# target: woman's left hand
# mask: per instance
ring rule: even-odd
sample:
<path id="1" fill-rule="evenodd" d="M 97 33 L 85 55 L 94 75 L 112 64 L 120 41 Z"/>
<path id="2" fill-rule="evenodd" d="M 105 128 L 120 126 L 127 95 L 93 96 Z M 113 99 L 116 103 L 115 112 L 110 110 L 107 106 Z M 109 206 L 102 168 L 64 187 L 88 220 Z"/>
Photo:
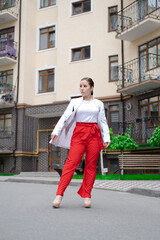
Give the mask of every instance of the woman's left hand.
<path id="1" fill-rule="evenodd" d="M 104 148 L 105 148 L 109 147 L 110 143 L 111 142 L 105 142 L 104 144 Z"/>

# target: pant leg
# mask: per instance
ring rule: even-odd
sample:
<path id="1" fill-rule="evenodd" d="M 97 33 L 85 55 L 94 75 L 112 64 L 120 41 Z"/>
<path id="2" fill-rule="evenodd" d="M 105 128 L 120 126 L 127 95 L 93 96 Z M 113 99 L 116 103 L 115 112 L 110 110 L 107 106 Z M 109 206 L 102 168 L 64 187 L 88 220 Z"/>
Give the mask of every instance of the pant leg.
<path id="1" fill-rule="evenodd" d="M 91 198 L 91 193 L 95 179 L 96 175 L 96 173 L 97 159 L 98 159 L 101 148 L 99 144 L 99 140 L 97 136 L 95 135 L 96 136 L 91 136 L 88 140 L 86 150 L 86 163 L 84 173 L 83 181 L 81 186 L 78 192 L 78 193 L 81 197 L 86 198 L 86 197 Z"/>
<path id="2" fill-rule="evenodd" d="M 65 190 L 69 184 L 72 178 L 75 171 L 79 165 L 82 157 L 85 151 L 85 144 L 77 141 L 75 142 L 73 141 L 71 145 L 71 146 L 68 157 L 65 163 L 62 174 L 58 187 L 56 195 L 61 195 L 62 197 Z"/>

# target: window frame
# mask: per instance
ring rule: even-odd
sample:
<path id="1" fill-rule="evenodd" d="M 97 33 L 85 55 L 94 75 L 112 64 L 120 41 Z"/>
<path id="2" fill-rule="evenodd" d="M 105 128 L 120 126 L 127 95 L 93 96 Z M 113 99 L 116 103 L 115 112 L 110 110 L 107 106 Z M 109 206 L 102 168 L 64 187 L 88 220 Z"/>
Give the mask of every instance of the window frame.
<path id="1" fill-rule="evenodd" d="M 109 122 L 109 128 L 111 128 L 111 122 L 112 124 L 111 119 L 111 113 L 114 112 L 118 112 L 118 121 L 120 121 L 120 108 L 119 104 L 111 104 L 113 105 L 109 105 L 109 119 L 108 118 Z M 111 110 L 110 108 L 113 106 L 118 106 L 119 109 L 115 110 Z M 118 131 L 115 131 L 112 129 L 114 133 L 118 133 Z"/>
<path id="2" fill-rule="evenodd" d="M 160 95 L 156 95 L 155 98 L 156 96 L 158 100 L 156 101 L 150 102 L 150 99 L 153 97 L 145 98 L 146 101 L 147 99 L 147 102 L 142 104 L 141 103 L 140 101 L 140 115 L 142 119 L 142 109 L 143 107 L 147 107 L 147 118 L 149 119 L 148 124 L 148 128 L 154 128 L 160 125 L 155 124 L 157 125 L 153 126 L 151 124 L 150 119 L 150 117 L 152 121 L 152 119 L 150 112 L 151 114 L 150 110 L 150 106 L 153 104 L 157 103 L 158 105 L 158 121 L 160 121 Z"/>
<path id="3" fill-rule="evenodd" d="M 56 66 L 48 66 L 41 68 L 37 68 L 36 71 L 36 79 L 35 94 L 36 96 L 47 95 L 55 94 L 56 92 Z M 43 92 L 39 92 L 39 72 L 42 71 L 47 71 L 51 69 L 54 69 L 54 91 Z"/>
<path id="4" fill-rule="evenodd" d="M 37 0 L 37 10 L 40 11 L 46 10 L 52 8 L 56 7 L 58 4 L 58 0 L 56 0 L 56 4 L 45 7 L 42 7 L 41 9 L 41 0 Z"/>
<path id="5" fill-rule="evenodd" d="M 117 75 L 117 79 L 112 80 L 111 77 L 111 64 L 117 62 L 117 68 L 118 66 L 118 55 L 112 55 L 111 56 L 110 55 L 108 59 L 109 63 L 109 82 L 114 82 L 118 81 L 118 77 Z M 111 57 L 115 57 L 117 56 L 117 60 L 110 60 Z"/>
<path id="6" fill-rule="evenodd" d="M 72 17 L 79 16 L 85 14 L 93 12 L 92 11 L 92 0 L 90 0 L 90 10 L 86 12 L 84 12 L 81 10 L 82 11 L 80 13 L 74 14 L 73 12 L 74 10 L 73 5 L 79 3 L 81 3 L 81 9 L 82 9 L 83 9 L 82 5 L 83 7 L 83 2 L 88 0 L 72 0 L 70 6 L 70 16 Z"/>
<path id="7" fill-rule="evenodd" d="M 52 24 L 43 25 L 38 27 L 37 30 L 37 52 L 44 52 L 53 50 L 57 48 L 57 23 L 50 23 Z M 46 48 L 44 49 L 40 49 L 40 30 L 47 28 L 53 27 L 54 25 L 55 27 L 55 47 Z"/>
<path id="8" fill-rule="evenodd" d="M 5 73 L 5 81 L 4 85 L 5 85 L 9 84 L 7 82 L 7 78 L 8 76 L 12 76 L 12 88 L 13 86 L 13 78 L 14 72 L 13 74 L 13 69 L 7 69 L 9 70 L 0 71 L 0 73 Z M 6 91 L 2 92 L 1 88 L 0 90 L 0 94 L 8 92 L 8 90 L 11 91 L 8 89 L 7 88 L 6 86 Z M 12 71 L 12 75 L 10 72 L 10 74 L 7 72 Z"/>
<path id="9" fill-rule="evenodd" d="M 88 43 L 89 44 L 74 46 L 70 47 L 70 56 L 69 61 L 70 63 L 74 63 L 79 62 L 92 60 L 92 44 Z M 85 59 L 81 58 L 77 60 L 73 60 L 73 50 L 80 49 L 81 49 L 81 55 L 82 57 L 82 52 L 83 48 L 85 48 L 86 47 L 90 47 L 90 58 L 83 58 Z"/>
<path id="10" fill-rule="evenodd" d="M 115 6 L 108 7 L 108 32 L 114 32 L 118 29 L 117 28 L 112 30 L 111 27 L 111 15 L 117 15 L 115 13 L 119 14 L 118 13 L 118 5 L 113 5 Z M 116 7 L 117 7 L 117 10 L 112 12 L 110 12 L 110 9 L 115 7 Z"/>
<path id="11" fill-rule="evenodd" d="M 11 138 L 11 135 L 4 135 L 5 133 L 5 126 L 6 120 L 11 119 L 11 130 L 12 128 L 12 113 L 7 113 L 3 114 L 0 114 L 0 121 L 1 120 L 5 121 L 4 122 L 3 129 L 3 136 L 0 136 L 0 138 Z M 6 115 L 11 115 L 11 117 L 6 118 Z M 2 116 L 4 115 L 4 118 L 1 117 Z M 12 134 L 12 129 L 11 132 Z"/>
<path id="12" fill-rule="evenodd" d="M 8 0 L 8 7 L 7 8 L 3 8 L 2 10 L 2 2 L 0 0 L 0 11 L 5 10 L 10 8 L 15 7 L 16 3 L 16 0 L 14 1 L 14 5 L 12 6 L 10 6 L 10 2 Z"/>

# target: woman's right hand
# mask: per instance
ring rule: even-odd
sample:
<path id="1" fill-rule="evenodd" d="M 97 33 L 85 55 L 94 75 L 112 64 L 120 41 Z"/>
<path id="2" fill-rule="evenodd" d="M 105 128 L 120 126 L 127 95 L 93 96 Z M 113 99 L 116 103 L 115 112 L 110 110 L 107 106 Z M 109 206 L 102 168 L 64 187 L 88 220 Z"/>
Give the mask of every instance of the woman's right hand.
<path id="1" fill-rule="evenodd" d="M 51 135 L 51 139 L 53 143 L 56 139 L 57 137 L 57 135 L 53 134 L 51 134 Z"/>

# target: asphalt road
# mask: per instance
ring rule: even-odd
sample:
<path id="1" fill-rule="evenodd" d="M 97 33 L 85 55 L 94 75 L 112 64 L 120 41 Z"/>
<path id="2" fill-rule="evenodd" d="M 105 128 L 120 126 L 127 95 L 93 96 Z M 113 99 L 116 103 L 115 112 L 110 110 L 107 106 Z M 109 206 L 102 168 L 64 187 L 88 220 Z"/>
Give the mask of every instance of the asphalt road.
<path id="1" fill-rule="evenodd" d="M 51 207 L 52 201 L 55 196 L 57 185 L 49 185 L 37 184 L 0 182 L 0 240 L 55 240 L 128 240 L 155 240 L 159 239 L 160 233 L 160 199 L 158 198 L 142 196 L 128 193 L 110 191 L 104 190 L 94 189 L 92 193 L 92 209 L 87 209 L 83 208 L 83 200 L 76 193 L 79 187 L 69 187 L 66 192 L 60 209 L 55 209 Z"/>

